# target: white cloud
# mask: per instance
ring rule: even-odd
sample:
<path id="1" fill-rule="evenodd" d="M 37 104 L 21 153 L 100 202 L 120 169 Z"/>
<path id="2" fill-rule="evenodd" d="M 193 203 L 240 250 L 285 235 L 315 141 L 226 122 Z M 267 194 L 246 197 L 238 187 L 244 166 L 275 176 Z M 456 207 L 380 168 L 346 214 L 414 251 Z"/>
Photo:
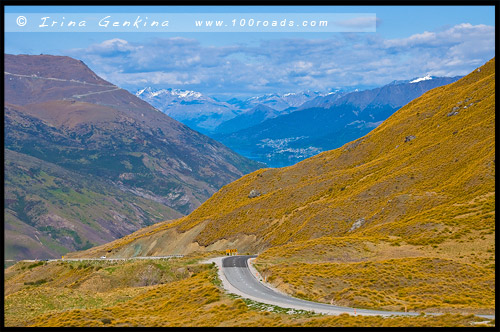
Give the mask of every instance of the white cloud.
<path id="1" fill-rule="evenodd" d="M 428 31 L 397 39 L 385 39 L 376 33 L 362 34 L 349 33 L 335 34 L 331 39 L 309 39 L 289 38 L 262 40 L 258 46 L 239 44 L 223 46 L 202 46 L 198 40 L 178 37 L 158 39 L 141 44 L 115 38 L 92 45 L 86 49 L 72 50 L 67 53 L 83 60 L 100 75 L 114 83 L 123 86 L 163 85 L 167 87 L 182 88 L 209 93 L 243 93 L 249 91 L 260 93 L 296 91 L 298 86 L 314 90 L 327 90 L 332 87 L 363 85 L 381 85 L 397 79 L 407 79 L 424 75 L 428 73 L 438 76 L 450 76 L 466 74 L 493 57 L 495 49 L 495 30 L 493 26 L 464 23 L 439 31 Z"/>
<path id="2" fill-rule="evenodd" d="M 99 44 L 92 45 L 89 49 L 89 53 L 97 53 L 103 55 L 114 55 L 117 53 L 126 53 L 141 49 L 143 46 L 137 46 L 135 47 L 129 44 L 126 40 L 115 38 L 116 39 L 106 40 Z"/>
<path id="3" fill-rule="evenodd" d="M 478 25 L 475 26 L 468 23 L 464 23 L 452 27 L 446 30 L 438 32 L 430 32 L 426 31 L 422 33 L 413 35 L 406 38 L 386 40 L 384 43 L 384 47 L 400 47 L 404 48 L 413 47 L 436 47 L 463 43 L 469 41 L 473 38 L 487 39 L 493 43 L 494 37 L 494 26 Z"/>

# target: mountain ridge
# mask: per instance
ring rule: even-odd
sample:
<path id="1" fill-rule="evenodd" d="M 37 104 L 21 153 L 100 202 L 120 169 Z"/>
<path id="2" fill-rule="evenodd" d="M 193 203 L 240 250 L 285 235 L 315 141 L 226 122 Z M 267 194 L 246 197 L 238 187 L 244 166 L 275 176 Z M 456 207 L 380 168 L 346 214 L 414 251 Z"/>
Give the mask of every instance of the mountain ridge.
<path id="1" fill-rule="evenodd" d="M 195 130 L 205 133 L 211 132 L 220 122 L 228 120 L 240 113 L 238 109 L 225 102 L 218 101 L 199 92 L 194 91 L 168 88 L 166 89 L 160 89 L 149 87 L 136 91 L 136 96 L 150 103 L 163 113 L 168 115 Z"/>
<path id="2" fill-rule="evenodd" d="M 315 238 L 315 234 L 345 234 L 351 231 L 368 236 L 368 230 L 383 230 L 389 222 L 378 224 L 374 221 L 382 217 L 394 223 L 401 207 L 414 223 L 413 214 L 422 210 L 434 213 L 437 206 L 442 206 L 458 193 L 463 194 L 457 186 L 468 186 L 467 181 L 476 181 L 485 172 L 487 181 L 470 194 L 483 192 L 487 201 L 492 188 L 493 154 L 486 152 L 491 145 L 491 128 L 494 117 L 494 91 L 491 84 L 494 77 L 494 58 L 482 67 L 454 83 L 431 90 L 402 108 L 369 134 L 334 150 L 325 152 L 294 165 L 281 169 L 261 169 L 225 186 L 189 215 L 169 224 L 153 226 L 148 232 L 152 234 L 163 229 L 176 229 L 182 233 L 199 226 L 204 230 L 193 239 L 201 246 L 213 244 L 218 239 L 230 240 L 239 234 L 256 235 L 260 242 L 274 246 L 286 243 L 292 239 L 296 241 Z M 439 150 L 455 151 L 455 145 L 444 139 L 442 134 L 436 134 L 444 130 L 447 137 L 459 139 L 462 145 L 460 155 L 471 153 L 479 157 L 477 171 L 466 177 L 453 177 L 453 182 L 449 182 L 446 195 L 429 191 L 437 180 L 417 174 L 418 167 L 429 168 L 428 162 Z M 313 224 L 325 219 L 324 212 L 329 211 L 342 220 L 347 208 L 331 207 L 322 212 L 322 201 L 338 204 L 343 201 L 357 207 L 349 217 L 326 232 Z M 469 165 L 469 160 L 448 156 L 452 161 L 439 164 L 440 176 L 462 171 L 460 165 Z M 382 197 L 389 197 L 395 213 L 380 212 L 382 202 L 387 202 L 371 194 L 370 190 L 382 193 Z M 469 143 L 466 151 L 463 139 L 469 131 L 473 132 L 479 140 Z M 433 232 L 414 233 L 414 244 L 422 241 Z M 357 202 L 374 200 L 378 203 L 361 208 Z M 453 107 L 459 107 L 463 116 L 449 115 Z M 310 213 L 316 210 L 317 218 L 305 218 L 304 212 Z M 477 121 L 483 125 L 463 125 L 462 121 Z M 247 197 L 252 189 L 261 193 L 255 198 Z M 291 233 L 283 230 L 294 225 L 300 228 Z M 133 234 L 122 241 L 137 241 Z M 392 144 L 379 144 L 390 136 Z M 412 190 L 413 182 L 420 183 L 417 191 Z M 119 240 L 99 250 L 120 244 Z M 490 142 L 478 150 L 479 142 Z M 461 227 L 477 227 L 477 224 L 465 225 L 461 223 Z M 368 189 L 364 183 L 366 178 L 371 180 Z M 428 241 L 441 239 L 435 236 L 429 236 Z M 477 112 L 486 112 L 487 116 L 476 116 Z M 373 179 L 386 178 L 381 184 Z M 490 133 L 482 137 L 478 132 Z M 468 197 L 461 197 L 459 201 L 465 201 Z M 454 96 L 454 102 L 450 102 L 450 96 Z M 372 212 L 361 212 L 367 208 Z M 431 109 L 426 106 L 435 103 Z M 437 173 L 438 168 L 430 167 Z M 405 236 L 400 231 L 398 236 Z M 80 255 L 93 253 L 89 251 Z M 458 125 L 461 129 L 454 129 Z"/>
<path id="3" fill-rule="evenodd" d="M 324 94 L 316 91 L 306 91 L 300 92 L 279 94 L 275 93 L 251 97 L 242 100 L 234 98 L 224 102 L 195 91 L 170 88 L 160 88 L 146 87 L 136 91 L 135 95 L 150 103 L 162 112 L 185 124 L 191 128 L 208 135 L 218 131 L 217 127 L 225 122 L 230 121 L 234 118 L 247 112 L 260 105 L 263 105 L 279 112 L 287 113 L 287 110 L 292 110 L 301 105 L 306 101 Z"/>

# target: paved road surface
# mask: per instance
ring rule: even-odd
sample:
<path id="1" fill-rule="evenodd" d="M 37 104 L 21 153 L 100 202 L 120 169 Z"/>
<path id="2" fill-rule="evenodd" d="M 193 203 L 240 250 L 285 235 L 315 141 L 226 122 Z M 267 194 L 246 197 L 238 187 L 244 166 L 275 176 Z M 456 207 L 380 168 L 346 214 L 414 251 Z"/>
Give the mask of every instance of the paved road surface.
<path id="1" fill-rule="evenodd" d="M 405 312 L 385 311 L 351 308 L 313 302 L 291 297 L 280 293 L 266 286 L 258 280 L 251 271 L 248 265 L 248 259 L 252 258 L 257 256 L 229 256 L 222 259 L 222 273 L 224 278 L 223 283 L 228 281 L 230 290 L 236 289 L 239 294 L 251 299 L 264 303 L 277 305 L 281 307 L 299 309 L 313 311 L 320 313 L 331 314 L 337 315 L 343 313 L 347 313 L 353 315 L 380 315 L 385 316 L 396 315 L 417 316 L 421 313 L 415 312 Z M 486 318 L 494 319 L 494 315 L 477 315 Z"/>

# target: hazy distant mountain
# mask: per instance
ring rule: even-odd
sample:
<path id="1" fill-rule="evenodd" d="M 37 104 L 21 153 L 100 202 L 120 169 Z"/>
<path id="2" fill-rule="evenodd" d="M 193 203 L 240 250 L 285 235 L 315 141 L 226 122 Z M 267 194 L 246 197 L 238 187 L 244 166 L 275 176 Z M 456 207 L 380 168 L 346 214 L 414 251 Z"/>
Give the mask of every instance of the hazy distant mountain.
<path id="1" fill-rule="evenodd" d="M 4 119 L 5 137 L 5 228 L 8 241 L 5 248 L 8 258 L 30 258 L 56 257 L 65 252 L 106 242 L 158 221 L 166 220 L 191 212 L 222 186 L 261 166 L 257 163 L 238 155 L 218 142 L 191 129 L 157 110 L 147 103 L 126 91 L 100 78 L 80 61 L 67 57 L 45 55 L 35 56 L 5 54 L 5 89 Z"/>
<path id="2" fill-rule="evenodd" d="M 233 132 L 256 125 L 266 120 L 290 113 L 303 108 L 302 105 L 311 103 L 315 100 L 328 97 L 328 99 L 338 98 L 344 93 L 339 91 L 326 93 L 303 91 L 305 92 L 278 94 L 267 94 L 262 96 L 252 97 L 242 101 L 237 99 L 232 99 L 227 102 L 241 108 L 253 107 L 249 110 L 246 110 L 234 118 L 221 123 L 214 131 L 215 134 L 228 133 Z"/>
<path id="3" fill-rule="evenodd" d="M 216 133 L 229 133 L 233 132 L 256 125 L 268 119 L 274 118 L 281 115 L 290 113 L 286 110 L 282 111 L 278 111 L 265 105 L 259 104 L 252 109 L 244 112 L 236 117 L 224 122 L 214 129 Z"/>
<path id="4" fill-rule="evenodd" d="M 318 97 L 326 95 L 328 93 L 323 93 L 316 91 L 305 91 L 301 92 L 280 94 L 276 93 L 267 94 L 260 96 L 251 97 L 244 100 L 240 100 L 235 98 L 228 100 L 227 103 L 235 106 L 241 109 L 251 109 L 258 105 L 264 105 L 274 109 L 280 111 L 290 108 L 297 108 L 306 102 Z"/>
<path id="5" fill-rule="evenodd" d="M 398 109 L 433 88 L 454 82 L 461 77 L 440 77 L 442 78 L 415 79 L 402 83 L 390 84 L 375 89 L 351 92 L 340 96 L 333 94 L 316 98 L 306 103 L 293 112 L 266 120 L 256 125 L 232 133 L 216 134 L 213 137 L 243 155 L 275 167 L 287 166 L 323 151 L 333 149 L 366 134 L 391 115 Z"/>
<path id="6" fill-rule="evenodd" d="M 328 108 L 337 100 L 347 93 L 347 92 L 342 91 L 339 91 L 335 92 L 331 92 L 327 94 L 318 96 L 313 99 L 310 100 L 305 102 L 299 106 L 296 110 L 300 110 L 310 108 L 317 107 L 324 108 Z"/>

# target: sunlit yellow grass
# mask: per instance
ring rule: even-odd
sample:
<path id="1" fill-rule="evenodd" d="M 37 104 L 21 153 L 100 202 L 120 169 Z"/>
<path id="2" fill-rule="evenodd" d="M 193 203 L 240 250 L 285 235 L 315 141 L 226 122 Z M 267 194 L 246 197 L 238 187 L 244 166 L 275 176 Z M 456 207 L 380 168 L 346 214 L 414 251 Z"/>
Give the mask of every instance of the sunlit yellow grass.
<path id="1" fill-rule="evenodd" d="M 451 260 L 415 257 L 411 258 L 370 261 L 355 263 L 292 263 L 271 265 L 262 269 L 268 280 L 278 286 L 283 283 L 289 286 L 287 290 L 295 296 L 315 301 L 329 303 L 333 302 L 338 305 L 354 307 L 404 311 L 404 310 L 419 311 L 460 312 L 493 313 L 495 306 L 495 294 L 490 289 L 494 289 L 495 279 L 494 269 L 482 268 L 476 265 L 459 263 Z"/>

